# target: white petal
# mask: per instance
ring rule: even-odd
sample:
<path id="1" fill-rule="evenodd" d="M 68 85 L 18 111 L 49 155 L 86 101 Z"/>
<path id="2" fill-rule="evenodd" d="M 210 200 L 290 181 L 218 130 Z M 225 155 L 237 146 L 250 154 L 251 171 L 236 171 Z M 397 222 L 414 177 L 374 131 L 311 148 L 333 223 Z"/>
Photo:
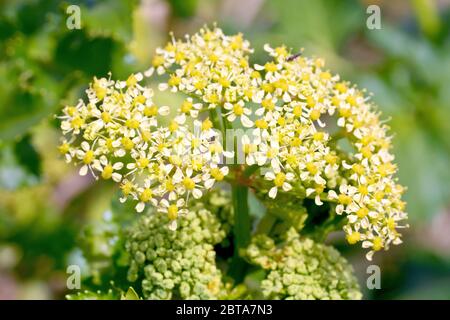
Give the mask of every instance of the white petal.
<path id="1" fill-rule="evenodd" d="M 246 127 L 249 128 L 253 126 L 253 123 L 247 116 L 243 115 L 241 117 L 241 122 L 245 128 Z"/>
<path id="2" fill-rule="evenodd" d="M 170 113 L 170 109 L 169 106 L 161 106 L 158 111 L 160 115 L 165 116 L 169 114 Z"/>
<path id="3" fill-rule="evenodd" d="M 286 192 L 291 190 L 292 188 L 292 186 L 288 183 L 284 182 L 286 183 L 283 183 L 283 187 L 282 185 L 284 191 L 286 191 Z"/>
<path id="4" fill-rule="evenodd" d="M 275 176 L 273 172 L 271 171 L 270 171 L 265 174 L 265 178 L 268 180 L 274 180 L 275 178 Z"/>
<path id="5" fill-rule="evenodd" d="M 205 183 L 205 188 L 208 189 L 209 189 L 214 185 L 215 181 L 214 179 L 208 179 Z"/>
<path id="6" fill-rule="evenodd" d="M 84 151 L 88 151 L 90 148 L 89 144 L 85 141 L 84 140 L 81 144 L 81 147 Z"/>
<path id="7" fill-rule="evenodd" d="M 338 198 L 337 194 L 334 190 L 330 190 L 328 193 L 328 198 L 331 199 L 336 199 Z"/>
<path id="8" fill-rule="evenodd" d="M 120 182 L 122 178 L 122 175 L 118 173 L 113 173 L 112 176 L 113 181 L 118 182 Z"/>
<path id="9" fill-rule="evenodd" d="M 154 67 L 152 67 L 150 68 L 144 72 L 144 75 L 147 77 L 151 77 L 154 72 L 155 68 L 154 70 Z"/>
<path id="10" fill-rule="evenodd" d="M 268 196 L 269 194 L 269 197 L 274 199 L 276 197 L 277 193 L 277 187 L 272 187 L 270 190 Z"/>
<path id="11" fill-rule="evenodd" d="M 124 164 L 121 162 L 117 162 L 113 165 L 113 169 L 115 170 L 119 170 L 123 168 Z"/>
<path id="12" fill-rule="evenodd" d="M 223 155 L 228 158 L 233 158 L 234 156 L 234 152 L 232 151 L 223 151 Z"/>
<path id="13" fill-rule="evenodd" d="M 286 91 L 283 96 L 283 101 L 287 103 L 291 101 L 291 97 L 290 96 Z"/>
<path id="14" fill-rule="evenodd" d="M 164 91 L 169 87 L 167 83 L 160 83 L 158 86 L 158 88 L 160 91 Z"/>
<path id="15" fill-rule="evenodd" d="M 86 175 L 88 171 L 88 167 L 87 165 L 83 165 L 80 169 L 79 171 L 79 175 L 84 176 Z"/>
<path id="16" fill-rule="evenodd" d="M 143 211 L 145 207 L 145 203 L 141 202 L 139 202 L 136 206 L 135 208 L 138 213 L 139 211 L 139 213 Z"/>
<path id="17" fill-rule="evenodd" d="M 202 197 L 202 193 L 201 190 L 196 188 L 196 190 L 195 188 L 192 192 L 194 198 L 197 199 L 198 199 Z"/>
<path id="18" fill-rule="evenodd" d="M 176 231 L 177 227 L 177 222 L 178 221 L 174 220 L 170 222 L 168 228 L 172 231 Z"/>
<path id="19" fill-rule="evenodd" d="M 136 74 L 135 77 L 137 81 L 141 81 L 143 78 L 142 72 L 141 74 L 140 72 Z"/>
<path id="20" fill-rule="evenodd" d="M 323 205 L 323 202 L 321 200 L 319 195 L 316 195 L 315 199 L 315 203 L 318 207 L 319 206 Z"/>

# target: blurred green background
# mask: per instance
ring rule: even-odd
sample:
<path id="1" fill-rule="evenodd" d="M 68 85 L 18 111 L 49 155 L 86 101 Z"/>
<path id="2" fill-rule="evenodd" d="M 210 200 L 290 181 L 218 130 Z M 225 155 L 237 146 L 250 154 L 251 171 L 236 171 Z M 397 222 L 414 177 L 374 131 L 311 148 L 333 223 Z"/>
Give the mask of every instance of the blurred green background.
<path id="1" fill-rule="evenodd" d="M 304 55 L 325 57 L 329 68 L 374 94 L 373 99 L 391 125 L 400 182 L 408 187 L 406 197 L 411 227 L 405 234 L 403 245 L 377 256 L 374 263 L 381 267 L 381 290 L 366 289 L 366 269 L 369 264 L 360 248 L 346 246 L 343 234 L 333 234 L 329 240 L 348 257 L 356 268 L 366 299 L 450 299 L 450 0 L 176 0 L 108 1 L 0 0 L 0 299 L 61 299 L 69 292 L 66 287 L 66 266 L 71 263 L 83 264 L 80 247 L 88 246 L 94 261 L 100 265 L 105 257 L 112 256 L 111 230 L 102 227 L 102 221 L 119 209 L 114 201 L 116 190 L 110 183 L 93 183 L 92 179 L 78 176 L 75 168 L 64 163 L 56 150 L 59 134 L 54 115 L 66 104 L 73 103 L 81 96 L 92 76 L 105 76 L 111 70 L 114 78 L 125 78 L 132 72 L 148 68 L 153 50 L 167 40 L 170 30 L 179 36 L 196 31 L 202 25 L 216 22 L 228 33 L 243 32 L 255 49 L 254 62 L 265 60 L 262 44 L 286 45 L 297 50 L 304 48 Z M 81 29 L 70 30 L 66 25 L 66 8 L 73 4 L 79 5 L 81 14 Z M 368 6 L 373 4 L 381 7 L 381 29 L 369 30 L 366 24 Z M 84 232 L 97 240 L 88 243 L 78 240 Z"/>

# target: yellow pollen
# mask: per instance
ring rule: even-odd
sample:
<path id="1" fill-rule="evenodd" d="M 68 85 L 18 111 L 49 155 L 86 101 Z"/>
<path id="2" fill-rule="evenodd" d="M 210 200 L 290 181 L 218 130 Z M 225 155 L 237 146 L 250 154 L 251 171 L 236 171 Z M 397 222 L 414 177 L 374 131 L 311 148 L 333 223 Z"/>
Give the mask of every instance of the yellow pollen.
<path id="1" fill-rule="evenodd" d="M 210 94 L 207 98 L 207 101 L 212 104 L 217 104 L 219 102 L 219 98 L 217 94 L 213 93 L 214 94 Z"/>
<path id="2" fill-rule="evenodd" d="M 186 100 L 182 103 L 181 108 L 181 112 L 185 113 L 189 113 L 193 107 L 193 103 L 187 100 Z"/>
<path id="3" fill-rule="evenodd" d="M 84 124 L 84 120 L 82 118 L 78 117 L 74 117 L 71 121 L 71 126 L 76 129 L 77 129 L 83 126 Z"/>
<path id="4" fill-rule="evenodd" d="M 349 205 L 352 201 L 351 197 L 347 195 L 343 194 L 340 194 L 338 197 L 339 204 L 340 203 L 344 205 Z"/>
<path id="5" fill-rule="evenodd" d="M 313 121 L 315 121 L 319 119 L 321 115 L 320 111 L 319 111 L 315 109 L 313 109 L 310 114 L 310 119 Z"/>
<path id="6" fill-rule="evenodd" d="M 326 154 L 325 157 L 326 162 L 332 165 L 336 164 L 337 160 L 338 157 L 335 155 L 330 154 Z"/>
<path id="7" fill-rule="evenodd" d="M 270 111 L 274 110 L 275 106 L 274 102 L 270 99 L 265 99 L 261 102 L 262 108 L 263 106 L 266 110 Z"/>
<path id="8" fill-rule="evenodd" d="M 195 188 L 195 183 L 191 178 L 187 177 L 186 176 L 183 180 L 183 185 L 187 188 L 185 189 L 192 190 Z"/>
<path id="9" fill-rule="evenodd" d="M 256 151 L 256 145 L 252 144 L 243 144 L 243 150 L 245 154 L 249 154 L 250 153 Z"/>
<path id="10" fill-rule="evenodd" d="M 210 54 L 212 55 L 209 55 L 209 59 L 211 62 L 216 63 L 219 59 L 220 58 L 216 55 L 214 54 Z"/>
<path id="11" fill-rule="evenodd" d="M 177 205 L 173 204 L 168 207 L 168 217 L 170 220 L 174 220 L 177 219 L 178 215 L 178 209 Z"/>
<path id="12" fill-rule="evenodd" d="M 224 179 L 224 175 L 223 174 L 220 170 L 219 168 L 212 168 L 211 171 L 211 176 L 217 181 L 222 181 Z"/>
<path id="13" fill-rule="evenodd" d="M 170 180 L 168 180 L 165 182 L 165 186 L 166 190 L 170 192 L 176 189 L 175 188 L 175 187 L 173 183 L 172 184 L 172 180 L 168 179 Z"/>
<path id="14" fill-rule="evenodd" d="M 261 77 L 260 73 L 257 71 L 252 71 L 251 76 L 252 78 L 257 79 Z"/>
<path id="15" fill-rule="evenodd" d="M 262 90 L 268 93 L 273 93 L 274 91 L 274 86 L 272 84 L 268 83 L 263 83 L 261 86 Z"/>
<path id="16" fill-rule="evenodd" d="M 112 118 L 110 114 L 107 112 L 105 111 L 101 113 L 101 119 L 104 121 L 102 122 L 109 123 L 112 119 Z"/>
<path id="17" fill-rule="evenodd" d="M 66 108 L 66 111 L 68 115 L 72 117 L 76 113 L 77 109 L 75 107 L 71 106 L 70 106 Z"/>
<path id="18" fill-rule="evenodd" d="M 169 80 L 168 81 L 168 85 L 171 86 L 178 86 L 181 82 L 181 78 L 177 76 L 173 75 L 171 75 Z"/>
<path id="19" fill-rule="evenodd" d="M 168 127 L 170 132 L 175 132 L 178 128 L 178 123 L 176 121 L 172 120 L 169 125 L 169 127 Z"/>
<path id="20" fill-rule="evenodd" d="M 384 198 L 384 194 L 385 195 L 383 191 L 379 191 L 375 192 L 374 196 L 375 200 L 379 202 L 380 201 Z"/>
<path id="21" fill-rule="evenodd" d="M 194 148 L 198 148 L 200 145 L 200 139 L 196 138 L 193 138 L 191 141 L 191 147 Z"/>
<path id="22" fill-rule="evenodd" d="M 142 169 L 147 167 L 149 164 L 150 160 L 147 158 L 139 158 L 137 161 L 137 166 Z"/>
<path id="23" fill-rule="evenodd" d="M 341 93 L 345 93 L 347 90 L 347 85 L 346 87 L 345 83 L 344 83 L 340 82 L 342 83 L 337 83 L 335 86 L 336 90 L 337 90 Z"/>
<path id="24" fill-rule="evenodd" d="M 203 90 L 206 86 L 206 81 L 202 80 L 200 80 L 194 83 L 194 87 L 198 90 Z"/>
<path id="25" fill-rule="evenodd" d="M 137 80 L 134 74 L 130 75 L 126 82 L 126 84 L 128 87 L 132 87 L 136 85 L 138 81 Z"/>
<path id="26" fill-rule="evenodd" d="M 364 167 L 362 165 L 358 164 L 354 164 L 352 167 L 352 169 L 355 173 L 359 175 L 363 175 L 364 173 Z"/>
<path id="27" fill-rule="evenodd" d="M 176 155 L 171 155 L 169 158 L 170 163 L 174 165 L 179 166 L 182 164 L 182 160 L 180 156 Z"/>
<path id="28" fill-rule="evenodd" d="M 58 149 L 61 154 L 65 154 L 69 152 L 70 148 L 69 144 L 68 143 L 65 143 L 61 144 L 58 148 Z"/>
<path id="29" fill-rule="evenodd" d="M 218 153 L 222 152 L 223 148 L 222 147 L 219 143 L 214 143 L 216 144 L 211 144 L 209 147 L 210 152 L 213 153 Z"/>
<path id="30" fill-rule="evenodd" d="M 95 93 L 97 97 L 100 101 L 103 100 L 103 99 L 106 95 L 106 89 L 102 87 L 98 86 L 96 86 L 94 87 Z"/>
<path id="31" fill-rule="evenodd" d="M 357 102 L 356 103 L 356 98 L 353 96 L 347 96 L 346 101 L 346 102 L 352 106 L 356 106 Z"/>
<path id="32" fill-rule="evenodd" d="M 134 145 L 134 143 L 131 139 L 127 137 L 123 137 L 121 140 L 121 142 L 123 146 L 126 150 L 130 150 L 133 149 Z"/>
<path id="33" fill-rule="evenodd" d="M 358 187 L 358 191 L 363 195 L 364 195 L 364 196 L 368 194 L 368 189 L 366 185 L 361 185 Z"/>
<path id="34" fill-rule="evenodd" d="M 268 127 L 268 122 L 263 119 L 257 119 L 255 122 L 255 126 L 258 128 L 263 129 L 267 129 Z"/>
<path id="35" fill-rule="evenodd" d="M 378 251 L 382 249 L 383 247 L 383 241 L 381 237 L 376 237 L 373 239 L 373 243 L 372 248 L 374 251 Z"/>
<path id="36" fill-rule="evenodd" d="M 220 78 L 218 82 L 219 82 L 220 85 L 226 88 L 228 88 L 231 84 L 231 83 L 228 79 L 224 78 Z"/>
<path id="37" fill-rule="evenodd" d="M 313 135 L 313 140 L 317 141 L 321 141 L 324 140 L 324 132 L 315 132 Z"/>
<path id="38" fill-rule="evenodd" d="M 125 123 L 125 125 L 131 129 L 138 129 L 140 125 L 140 122 L 136 119 L 127 119 Z"/>
<path id="39" fill-rule="evenodd" d="M 139 95 L 135 97 L 134 102 L 136 104 L 144 104 L 146 100 L 146 97 L 142 95 Z"/>
<path id="40" fill-rule="evenodd" d="M 143 111 L 144 115 L 148 117 L 155 116 L 157 116 L 158 112 L 158 107 L 155 105 L 151 106 L 146 106 Z"/>
<path id="41" fill-rule="evenodd" d="M 233 107 L 233 111 L 236 116 L 240 116 L 244 114 L 244 109 L 240 104 L 236 103 Z"/>
<path id="42" fill-rule="evenodd" d="M 152 190 L 149 188 L 147 188 L 142 191 L 143 192 L 139 195 L 139 199 L 143 202 L 147 202 L 152 198 L 153 194 Z"/>
<path id="43" fill-rule="evenodd" d="M 122 193 L 126 196 L 130 194 L 133 188 L 133 184 L 129 181 L 126 182 L 121 185 L 121 187 Z"/>
<path id="44" fill-rule="evenodd" d="M 324 80 L 330 80 L 331 78 L 331 74 L 328 72 L 324 72 L 320 73 L 320 78 Z"/>
<path id="45" fill-rule="evenodd" d="M 353 244 L 352 245 L 356 243 L 360 240 L 361 236 L 359 232 L 354 232 L 352 233 L 347 235 L 346 238 L 349 244 Z"/>
<path id="46" fill-rule="evenodd" d="M 267 72 L 273 72 L 277 71 L 277 66 L 276 64 L 272 62 L 269 62 L 265 64 L 264 67 Z"/>
<path id="47" fill-rule="evenodd" d="M 206 119 L 202 122 L 202 130 L 205 131 L 206 131 L 212 128 L 213 126 L 213 125 L 212 121 L 208 118 Z"/>
<path id="48" fill-rule="evenodd" d="M 317 174 L 318 170 L 317 166 L 313 163 L 308 163 L 306 164 L 306 168 L 310 173 L 310 174 L 314 175 Z"/>
<path id="49" fill-rule="evenodd" d="M 91 150 L 87 150 L 83 158 L 83 162 L 86 164 L 91 164 L 94 159 L 94 152 Z"/>
<path id="50" fill-rule="evenodd" d="M 175 61 L 178 63 L 185 59 L 185 54 L 183 52 L 179 51 L 177 53 L 176 51 L 175 57 Z"/>
<path id="51" fill-rule="evenodd" d="M 369 212 L 369 210 L 365 207 L 361 207 L 363 208 L 358 209 L 357 213 L 356 211 L 357 216 L 361 219 L 367 216 Z"/>
<path id="52" fill-rule="evenodd" d="M 293 112 L 294 116 L 298 118 L 299 117 L 302 115 L 302 107 L 298 105 L 293 108 Z"/>
<path id="53" fill-rule="evenodd" d="M 276 174 L 274 181 L 275 186 L 280 187 L 282 187 L 286 179 L 286 175 L 284 173 L 280 172 Z"/>
<path id="54" fill-rule="evenodd" d="M 266 154 L 267 157 L 271 159 L 275 157 L 278 153 L 277 149 L 273 148 L 269 148 Z"/>
<path id="55" fill-rule="evenodd" d="M 390 230 L 395 230 L 396 226 L 396 222 L 395 222 L 394 218 L 389 218 L 387 221 L 387 225 Z"/>
<path id="56" fill-rule="evenodd" d="M 102 178 L 106 180 L 111 178 L 112 177 L 113 169 L 112 165 L 108 164 L 104 167 L 104 168 L 101 174 Z"/>
<path id="57" fill-rule="evenodd" d="M 315 106 L 316 104 L 316 102 L 313 97 L 309 96 L 308 96 L 306 100 L 307 106 L 311 108 Z"/>
<path id="58" fill-rule="evenodd" d="M 164 64 L 164 57 L 162 56 L 157 56 L 153 57 L 152 61 L 152 65 L 155 67 L 156 67 L 160 66 Z"/>

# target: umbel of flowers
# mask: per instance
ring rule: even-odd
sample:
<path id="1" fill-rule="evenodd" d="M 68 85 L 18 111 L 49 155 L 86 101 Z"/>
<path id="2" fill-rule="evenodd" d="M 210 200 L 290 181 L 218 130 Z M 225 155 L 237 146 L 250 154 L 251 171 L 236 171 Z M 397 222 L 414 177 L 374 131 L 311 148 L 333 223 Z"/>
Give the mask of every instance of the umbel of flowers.
<path id="1" fill-rule="evenodd" d="M 198 33 L 181 40 L 173 39 L 163 48 L 158 48 L 148 71 L 130 75 L 126 81 L 115 81 L 110 78 L 95 78 L 87 90 L 87 100 L 65 107 L 60 118 L 64 137 L 59 149 L 69 162 L 81 165 L 80 175 L 91 173 L 95 178 L 111 179 L 119 184 L 123 195 L 120 201 L 133 200 L 137 212 L 142 212 L 146 206 L 152 207 L 158 218 L 146 218 L 139 230 L 149 238 L 167 233 L 160 222 L 165 221 L 169 229 L 176 233 L 178 225 L 185 232 L 193 218 L 191 200 L 199 201 L 216 186 L 228 183 L 232 187 L 234 218 L 233 233 L 237 249 L 244 249 L 250 244 L 251 230 L 247 202 L 247 192 L 253 192 L 267 203 L 280 201 L 279 197 L 295 200 L 300 205 L 309 198 L 316 207 L 328 206 L 331 214 L 345 218 L 344 230 L 349 244 L 359 243 L 368 250 L 367 257 L 371 261 L 374 252 L 402 243 L 399 229 L 406 227 L 405 203 L 400 198 L 405 189 L 398 184 L 388 127 L 380 118 L 380 114 L 365 93 L 326 69 L 322 59 L 305 57 L 284 47 L 263 46 L 270 59 L 263 65 L 253 64 L 248 60 L 253 50 L 241 34 L 227 36 L 218 28 L 203 28 Z M 154 98 L 164 89 L 182 95 L 185 100 L 179 105 L 165 106 L 156 104 Z M 333 251 L 319 245 L 304 243 L 299 253 L 321 252 L 325 255 L 337 256 Z M 321 270 L 327 270 L 333 266 L 339 269 L 345 264 L 339 259 L 320 258 L 325 264 Z M 233 130 L 241 132 L 230 140 L 227 133 Z M 144 83 L 148 79 L 158 84 L 152 88 Z M 350 291 L 341 297 L 350 298 L 357 296 Z M 199 246 L 216 243 L 204 240 L 199 242 Z M 213 249 L 203 249 L 206 256 Z M 333 291 L 328 297 L 335 297 L 337 293 Z M 294 298 L 302 295 L 288 294 Z M 343 273 L 343 283 L 347 283 Z"/>

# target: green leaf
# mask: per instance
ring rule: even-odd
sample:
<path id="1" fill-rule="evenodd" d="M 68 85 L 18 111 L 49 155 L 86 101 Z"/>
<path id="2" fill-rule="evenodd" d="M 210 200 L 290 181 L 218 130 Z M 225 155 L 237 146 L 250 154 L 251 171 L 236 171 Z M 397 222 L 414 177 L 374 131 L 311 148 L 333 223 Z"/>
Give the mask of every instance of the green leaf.
<path id="1" fill-rule="evenodd" d="M 15 153 L 18 163 L 24 167 L 29 172 L 35 176 L 40 177 L 41 165 L 41 157 L 35 149 L 31 142 L 31 135 L 29 134 L 23 137 L 15 144 L 14 149 Z"/>
<path id="2" fill-rule="evenodd" d="M 125 294 L 122 294 L 121 299 L 122 300 L 140 300 L 140 298 L 134 289 L 130 286 Z"/>
<path id="3" fill-rule="evenodd" d="M 91 37 L 109 37 L 119 42 L 128 43 L 132 40 L 132 25 L 133 11 L 137 3 L 135 0 L 130 1 L 114 0 L 107 1 L 99 1 L 95 6 L 91 7 L 81 6 L 81 13 L 82 29 L 86 29 L 88 33 Z"/>

